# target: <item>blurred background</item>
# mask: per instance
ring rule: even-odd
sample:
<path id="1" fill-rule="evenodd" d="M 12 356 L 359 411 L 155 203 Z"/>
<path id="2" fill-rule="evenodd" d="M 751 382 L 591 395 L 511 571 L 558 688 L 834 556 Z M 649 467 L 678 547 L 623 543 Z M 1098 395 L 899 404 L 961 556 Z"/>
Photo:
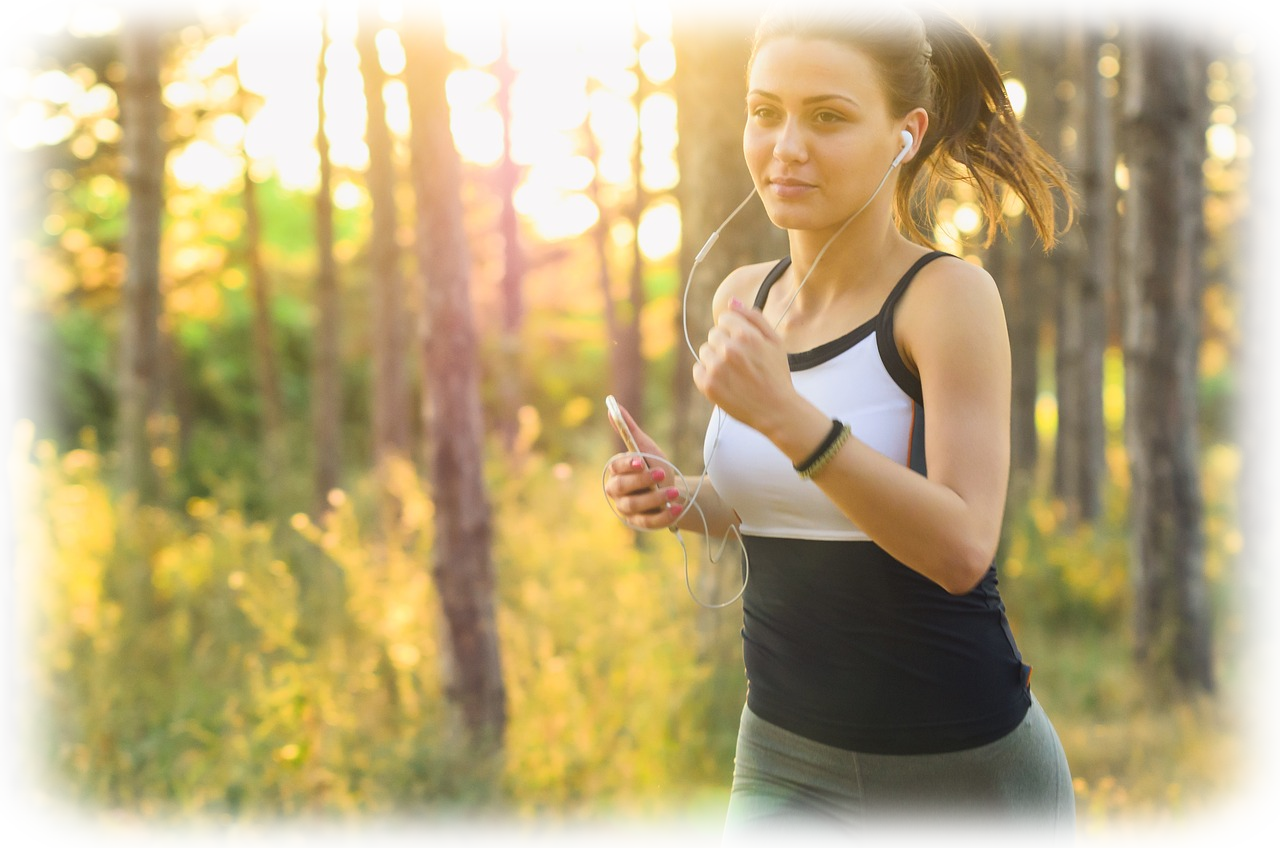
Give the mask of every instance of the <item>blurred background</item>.
<path id="1" fill-rule="evenodd" d="M 603 395 L 615 393 L 690 475 L 699 471 L 707 407 L 691 386 L 684 335 L 705 336 L 712 290 L 732 266 L 783 256 L 786 242 L 754 204 L 726 232 L 683 294 L 693 254 L 751 186 L 741 160 L 743 73 L 757 7 L 660 3 L 194 2 L 174 7 L 49 0 L 25 10 L 2 69 L 12 265 L 12 370 L 18 397 L 9 448 L 26 770 L 41 795 L 123 823 L 409 818 L 556 822 L 717 820 L 724 813 L 743 692 L 738 605 L 707 612 L 688 597 L 681 547 L 667 533 L 638 538 L 611 514 L 599 489 L 604 464 L 620 447 L 603 414 Z M 1256 68 L 1254 34 L 1234 20 L 1186 27 L 1116 12 L 1022 19 L 969 4 L 952 10 L 989 42 L 1028 131 L 1068 166 L 1079 194 L 1079 219 L 1059 249 L 1045 256 L 1012 198 L 1001 222 L 986 221 L 963 182 L 940 203 L 937 244 L 989 269 L 1003 290 L 1015 357 L 1014 464 L 999 574 L 1012 625 L 1072 763 L 1081 829 L 1185 820 L 1242 788 L 1248 597 L 1259 581 L 1242 557 L 1241 326 L 1247 321 Z M 728 599 L 738 588 L 739 563 L 696 549 L 688 577 L 701 598 Z M 983 247 L 990 224 L 1008 231 Z"/>

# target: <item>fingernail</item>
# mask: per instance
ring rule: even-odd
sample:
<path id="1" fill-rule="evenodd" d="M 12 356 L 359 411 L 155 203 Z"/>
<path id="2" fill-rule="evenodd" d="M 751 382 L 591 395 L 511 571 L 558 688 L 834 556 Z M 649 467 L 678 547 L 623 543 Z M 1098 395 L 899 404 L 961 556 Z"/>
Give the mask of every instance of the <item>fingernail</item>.
<path id="1" fill-rule="evenodd" d="M 638 469 L 642 468 L 644 464 L 642 458 L 633 458 L 631 461 L 631 467 L 634 469 Z"/>
<path id="2" fill-rule="evenodd" d="M 730 306 L 735 309 L 741 309 L 744 304 L 739 298 L 733 297 L 730 301 Z"/>
<path id="3" fill-rule="evenodd" d="M 682 513 L 684 509 L 684 505 L 677 503 L 669 503 L 669 509 L 672 515 L 678 515 Z"/>
<path id="4" fill-rule="evenodd" d="M 655 469 L 652 473 L 652 479 L 656 482 L 660 482 L 665 479 L 666 475 L 664 469 Z"/>
<path id="5" fill-rule="evenodd" d="M 679 491 L 676 487 L 672 487 L 665 490 L 665 495 L 668 500 L 675 500 L 679 495 Z"/>

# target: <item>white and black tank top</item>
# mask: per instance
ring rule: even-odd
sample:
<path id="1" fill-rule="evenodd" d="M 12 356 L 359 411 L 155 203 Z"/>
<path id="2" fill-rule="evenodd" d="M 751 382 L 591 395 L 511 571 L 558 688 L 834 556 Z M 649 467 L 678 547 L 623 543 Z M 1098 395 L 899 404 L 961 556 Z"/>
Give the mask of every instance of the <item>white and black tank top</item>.
<path id="1" fill-rule="evenodd" d="M 848 750 L 888 754 L 938 753 L 978 746 L 1006 734 L 1020 723 L 1030 704 L 1029 672 L 1013 639 L 999 594 L 994 563 L 972 592 L 955 596 L 890 556 L 836 508 L 815 483 L 799 478 L 787 457 L 759 433 L 716 410 L 710 421 L 703 455 L 715 490 L 738 512 L 750 567 L 743 599 L 743 641 L 749 708 L 761 718 L 807 738 Z M 826 413 L 849 424 L 855 437 L 919 474 L 927 473 L 922 385 L 901 360 L 893 337 L 893 314 L 899 300 L 921 268 L 947 253 L 933 252 L 922 257 L 900 278 L 877 316 L 830 343 L 789 357 L 793 382 L 799 392 Z M 784 258 L 765 277 L 754 303 L 759 309 L 790 262 Z"/>
<path id="2" fill-rule="evenodd" d="M 921 257 L 899 281 L 876 316 L 833 341 L 804 352 L 788 354 L 793 383 L 799 393 L 830 416 L 850 425 L 852 435 L 893 460 L 925 474 L 923 401 L 919 381 L 902 362 L 895 345 L 892 327 L 895 306 L 920 268 L 946 253 L 934 252 Z M 704 442 L 704 463 L 716 489 L 739 512 L 742 533 L 768 537 L 838 540 L 867 540 L 867 535 L 844 516 L 813 482 L 795 475 L 790 459 L 760 433 L 717 410 Z M 788 256 L 773 267 L 759 288 L 753 307 L 762 309 L 774 284 L 791 264 Z"/>

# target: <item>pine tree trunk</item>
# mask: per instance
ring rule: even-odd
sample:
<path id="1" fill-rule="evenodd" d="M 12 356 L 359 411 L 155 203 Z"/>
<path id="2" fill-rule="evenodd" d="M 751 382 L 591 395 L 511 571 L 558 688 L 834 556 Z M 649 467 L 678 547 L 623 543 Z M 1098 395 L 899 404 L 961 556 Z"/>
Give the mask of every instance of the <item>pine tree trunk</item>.
<path id="1" fill-rule="evenodd" d="M 160 84 L 160 28 L 143 18 L 130 16 L 122 31 L 122 57 L 126 71 L 121 102 L 123 137 L 124 180 L 128 190 L 127 223 L 123 247 L 126 263 L 120 345 L 119 439 L 121 482 L 126 491 L 135 491 L 143 504 L 154 500 L 158 493 L 158 480 L 151 456 L 149 429 L 160 406 L 161 357 L 159 328 L 160 304 L 160 251 L 166 150 L 159 133 L 165 116 Z"/>
<path id="2" fill-rule="evenodd" d="M 394 150 L 387 122 L 383 90 L 386 78 L 379 62 L 376 41 L 377 27 L 374 4 L 365 1 L 362 6 L 356 42 L 367 108 L 366 138 L 369 151 L 369 164 L 366 176 L 371 203 L 372 224 L 369 243 L 370 290 L 372 311 L 371 342 L 373 350 L 373 449 L 375 465 L 384 476 L 388 461 L 409 456 L 410 437 L 402 318 L 406 304 L 404 280 L 401 268 L 401 251 L 397 241 L 398 217 L 396 208 Z"/>
<path id="3" fill-rule="evenodd" d="M 515 74 L 509 60 L 508 34 L 509 22 L 504 18 L 502 24 L 503 45 L 496 71 L 499 81 L 496 99 L 503 126 L 503 154 L 497 169 L 497 189 L 501 202 L 499 225 L 503 244 L 503 272 L 500 287 L 502 303 L 502 317 L 500 347 L 502 365 L 498 373 L 501 418 L 499 428 L 505 447 L 509 450 L 514 444 L 518 429 L 518 410 L 523 401 L 523 386 L 521 360 L 521 341 L 524 318 L 523 285 L 526 262 L 521 239 L 519 222 L 514 198 L 521 179 L 521 168 L 512 158 L 512 118 L 510 96 Z"/>
<path id="4" fill-rule="evenodd" d="M 1245 578 L 1251 593 L 1262 593 L 1258 610 L 1274 619 L 1280 612 L 1280 552 L 1277 548 L 1275 511 L 1280 510 L 1280 36 L 1260 18 L 1251 29 L 1258 42 L 1253 57 L 1258 96 L 1254 104 L 1252 199 L 1253 205 L 1252 271 L 1244 293 L 1244 346 L 1242 408 L 1240 412 L 1240 437 L 1244 458 L 1240 474 L 1240 528 L 1244 535 Z"/>
<path id="5" fill-rule="evenodd" d="M 432 438 L 428 464 L 435 506 L 434 575 L 446 622 L 445 659 L 447 696 L 459 711 L 472 740 L 483 749 L 500 751 L 506 722 L 506 701 L 501 669 L 495 609 L 495 578 L 491 554 L 492 539 L 491 510 L 484 485 L 478 349 L 470 298 L 470 261 L 462 210 L 460 162 L 451 134 L 445 83 L 450 64 L 438 11 L 419 9 L 405 19 L 406 78 L 412 127 L 411 172 L 418 210 L 416 248 L 424 284 L 423 370 Z"/>
<path id="6" fill-rule="evenodd" d="M 588 123 L 583 129 L 583 142 L 588 156 L 595 166 L 593 176 L 588 188 L 588 195 L 598 210 L 598 219 L 591 232 L 591 239 L 597 270 L 597 283 L 601 297 L 601 312 L 604 329 L 606 346 L 609 351 L 609 383 L 611 393 L 617 389 L 617 354 L 614 348 L 615 342 L 621 335 L 617 305 L 613 294 L 612 273 L 610 258 L 610 227 L 613 220 L 612 211 L 605 205 L 599 166 L 601 152 L 598 141 Z M 588 80 L 588 94 L 600 84 L 594 80 Z"/>
<path id="7" fill-rule="evenodd" d="M 260 214 L 256 185 L 249 172 L 249 161 L 246 154 L 242 201 L 245 212 L 245 228 L 244 233 L 249 285 L 254 304 L 253 329 L 256 370 L 262 409 L 262 428 L 264 467 L 262 477 L 265 486 L 274 487 L 285 467 L 285 442 L 283 401 L 273 331 L 271 286 L 262 255 Z"/>
<path id="8" fill-rule="evenodd" d="M 632 153 L 633 195 L 628 217 L 632 232 L 630 273 L 627 291 L 626 307 L 622 311 L 619 334 L 610 349 L 614 352 L 613 389 L 619 400 L 640 421 L 647 420 L 644 404 L 644 385 L 645 365 L 642 352 L 642 315 L 645 304 L 644 279 L 645 261 L 641 250 L 639 237 L 641 218 L 650 198 L 642 183 L 642 132 L 637 132 Z M 634 71 L 638 82 L 633 102 L 638 122 L 644 100 L 652 88 L 637 62 Z M 635 26 L 637 57 L 641 46 L 642 32 Z"/>
<path id="9" fill-rule="evenodd" d="M 1037 250 L 1032 227 L 1024 214 L 1010 222 L 1009 238 L 992 244 L 987 265 L 1000 290 L 1006 313 L 1012 358 L 1010 444 L 1010 508 L 1023 503 L 1032 491 L 1039 454 L 1038 434 L 1035 419 L 1039 387 L 1039 356 L 1042 307 L 1040 289 L 1044 283 L 1044 265 L 1035 254 Z M 1014 67 L 1019 68 L 1028 93 L 1028 116 L 1032 123 L 1038 117 L 1030 104 L 1038 97 L 1043 110 L 1046 89 L 1052 88 L 1044 82 L 1045 73 L 1035 52 L 1007 33 L 1001 41 L 1000 53 Z"/>
<path id="10" fill-rule="evenodd" d="M 326 113 L 324 104 L 326 84 L 325 54 L 329 43 L 327 27 L 322 40 L 318 69 L 319 78 L 317 147 L 319 155 L 320 181 L 315 204 L 316 249 L 318 265 L 315 297 L 318 316 L 314 337 L 315 341 L 313 370 L 312 422 L 315 453 L 315 485 L 313 515 L 318 517 L 328 510 L 328 493 L 338 486 L 341 456 L 340 298 L 334 250 L 332 180 L 328 141 L 325 129 Z"/>
<path id="11" fill-rule="evenodd" d="M 1115 198 L 1112 104 L 1105 96 L 1097 68 L 1099 39 L 1096 33 L 1076 27 L 1069 35 L 1069 77 L 1076 86 L 1066 123 L 1077 130 L 1076 144 L 1064 157 L 1064 162 L 1077 176 L 1084 203 L 1079 233 L 1068 234 L 1069 269 L 1059 286 L 1056 356 L 1058 430 L 1055 457 L 1055 489 L 1066 506 L 1068 521 L 1093 521 L 1101 512 L 1101 486 L 1105 468 L 1105 424 L 1102 404 L 1103 382 L 1103 358 L 1107 340 L 1105 294 L 1110 284 L 1113 257 L 1110 235 L 1115 226 Z"/>
<path id="12" fill-rule="evenodd" d="M 1132 483 L 1131 519 L 1135 597 L 1135 646 L 1139 660 L 1157 681 L 1172 680 L 1182 692 L 1214 689 L 1209 598 L 1203 569 L 1205 545 L 1198 459 L 1196 377 L 1201 316 L 1203 187 L 1205 62 L 1180 34 L 1157 30 L 1145 31 L 1132 37 L 1123 52 L 1124 136 L 1130 179 L 1126 203 L 1126 234 L 1132 259 L 1123 276 L 1126 383 L 1126 436 Z"/>

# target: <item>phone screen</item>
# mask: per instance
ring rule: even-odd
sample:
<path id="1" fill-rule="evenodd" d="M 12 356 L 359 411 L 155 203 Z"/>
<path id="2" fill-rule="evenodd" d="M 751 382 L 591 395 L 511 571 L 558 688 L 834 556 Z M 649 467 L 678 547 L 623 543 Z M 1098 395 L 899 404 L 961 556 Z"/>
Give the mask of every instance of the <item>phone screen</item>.
<path id="1" fill-rule="evenodd" d="M 640 452 L 635 439 L 624 419 L 614 396 L 610 395 L 605 398 L 607 412 L 614 427 L 621 437 L 628 450 L 635 452 Z"/>

